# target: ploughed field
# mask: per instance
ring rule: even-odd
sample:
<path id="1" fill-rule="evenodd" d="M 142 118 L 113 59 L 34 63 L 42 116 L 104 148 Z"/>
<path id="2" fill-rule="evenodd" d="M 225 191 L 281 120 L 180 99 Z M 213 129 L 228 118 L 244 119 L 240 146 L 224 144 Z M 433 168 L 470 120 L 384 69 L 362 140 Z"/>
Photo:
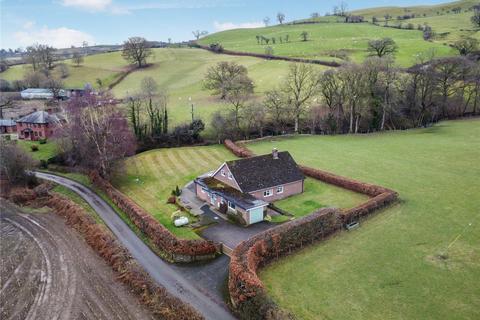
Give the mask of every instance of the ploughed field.
<path id="1" fill-rule="evenodd" d="M 314 245 L 272 264 L 263 270 L 260 275 L 269 293 L 279 305 L 291 311 L 302 319 L 478 319 L 480 307 L 480 248 L 480 171 L 477 166 L 480 155 L 480 119 L 441 122 L 431 128 L 414 130 L 355 136 L 304 136 L 252 143 L 247 146 L 257 153 L 267 152 L 274 146 L 282 150 L 289 150 L 299 163 L 391 188 L 400 193 L 399 203 L 380 212 L 361 223 L 361 227 L 351 232 L 344 232 L 333 238 Z"/>
<path id="2" fill-rule="evenodd" d="M 50 212 L 23 213 L 20 209 L 1 200 L 0 205 L 1 216 L 0 223 L 1 262 L 0 277 L 1 281 L 0 300 L 0 319 L 36 319 L 40 320 L 65 319 L 153 319 L 152 315 L 140 305 L 136 297 L 129 292 L 127 288 L 115 280 L 116 276 L 109 266 L 94 252 L 76 232 L 65 224 L 63 219 Z"/>

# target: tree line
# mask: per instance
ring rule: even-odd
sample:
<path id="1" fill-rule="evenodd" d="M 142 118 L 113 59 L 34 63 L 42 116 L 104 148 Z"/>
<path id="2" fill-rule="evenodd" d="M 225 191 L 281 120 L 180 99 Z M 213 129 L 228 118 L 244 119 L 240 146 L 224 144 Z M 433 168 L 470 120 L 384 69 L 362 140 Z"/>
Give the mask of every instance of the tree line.
<path id="1" fill-rule="evenodd" d="M 347 63 L 336 69 L 332 69 L 322 72 L 307 64 L 292 64 L 286 78 L 280 86 L 265 93 L 261 99 L 253 97 L 255 85 L 246 68 L 233 62 L 222 62 L 210 68 L 205 75 L 204 88 L 224 101 L 227 108 L 216 112 L 212 117 L 211 124 L 218 141 L 228 137 L 236 139 L 304 132 L 322 134 L 363 133 L 387 130 L 404 129 L 428 126 L 440 120 L 471 115 L 478 115 L 480 111 L 480 65 L 465 56 L 445 58 L 435 58 L 433 53 L 423 54 L 416 65 L 408 69 L 396 68 L 392 54 L 373 54 L 361 64 Z"/>

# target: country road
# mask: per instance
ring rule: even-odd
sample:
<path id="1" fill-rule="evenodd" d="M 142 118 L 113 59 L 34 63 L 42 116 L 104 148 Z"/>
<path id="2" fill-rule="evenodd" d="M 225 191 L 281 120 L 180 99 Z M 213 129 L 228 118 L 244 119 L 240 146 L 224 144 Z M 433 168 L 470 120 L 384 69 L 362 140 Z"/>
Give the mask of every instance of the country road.
<path id="1" fill-rule="evenodd" d="M 184 278 L 173 266 L 164 261 L 155 254 L 150 249 L 128 226 L 105 201 L 91 190 L 83 185 L 70 179 L 51 174 L 40 172 L 34 172 L 38 178 L 51 181 L 64 186 L 75 192 L 85 200 L 98 214 L 103 219 L 105 223 L 143 268 L 162 286 L 169 292 L 190 305 L 203 315 L 206 319 L 221 320 L 235 319 L 225 306 L 218 304 L 209 296 L 198 289 Z"/>

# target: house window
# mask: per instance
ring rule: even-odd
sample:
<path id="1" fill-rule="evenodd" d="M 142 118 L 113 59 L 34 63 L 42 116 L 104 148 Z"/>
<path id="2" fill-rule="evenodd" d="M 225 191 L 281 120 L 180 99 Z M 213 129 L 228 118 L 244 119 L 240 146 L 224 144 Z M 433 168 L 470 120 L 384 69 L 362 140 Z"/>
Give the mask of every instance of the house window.
<path id="1" fill-rule="evenodd" d="M 273 190 L 271 189 L 267 189 L 269 190 L 265 190 L 263 193 L 264 197 L 269 197 L 273 195 Z"/>
<path id="2" fill-rule="evenodd" d="M 284 189 L 284 187 L 282 186 L 277 186 L 276 190 L 277 192 L 277 194 L 279 194 L 283 193 Z"/>
<path id="3" fill-rule="evenodd" d="M 42 137 L 42 132 L 39 132 L 39 136 Z"/>
<path id="4" fill-rule="evenodd" d="M 233 175 L 229 172 L 228 175 L 228 177 L 231 181 L 233 179 Z"/>
<path id="5" fill-rule="evenodd" d="M 226 175 L 224 170 L 221 170 L 221 175 L 225 177 Z"/>
<path id="6" fill-rule="evenodd" d="M 235 210 L 235 208 L 236 208 L 234 203 L 230 201 L 228 201 L 228 208 L 233 209 L 231 210 Z"/>
<path id="7" fill-rule="evenodd" d="M 36 132 L 34 132 L 35 136 L 38 136 L 38 132 L 34 131 Z"/>
<path id="8" fill-rule="evenodd" d="M 206 188 L 202 187 L 201 189 L 202 193 L 207 193 L 208 190 Z"/>

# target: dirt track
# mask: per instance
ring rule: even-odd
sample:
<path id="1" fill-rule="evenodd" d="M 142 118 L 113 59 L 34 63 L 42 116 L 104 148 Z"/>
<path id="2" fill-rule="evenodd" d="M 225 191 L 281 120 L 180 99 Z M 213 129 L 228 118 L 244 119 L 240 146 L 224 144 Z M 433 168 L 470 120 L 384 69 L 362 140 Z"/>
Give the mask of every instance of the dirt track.
<path id="1" fill-rule="evenodd" d="M 153 317 L 123 285 L 115 281 L 115 274 L 106 264 L 83 240 L 76 232 L 68 227 L 61 218 L 51 213 L 20 214 L 18 208 L 0 200 L 0 248 L 1 252 L 0 281 L 0 319 L 153 319 Z"/>

